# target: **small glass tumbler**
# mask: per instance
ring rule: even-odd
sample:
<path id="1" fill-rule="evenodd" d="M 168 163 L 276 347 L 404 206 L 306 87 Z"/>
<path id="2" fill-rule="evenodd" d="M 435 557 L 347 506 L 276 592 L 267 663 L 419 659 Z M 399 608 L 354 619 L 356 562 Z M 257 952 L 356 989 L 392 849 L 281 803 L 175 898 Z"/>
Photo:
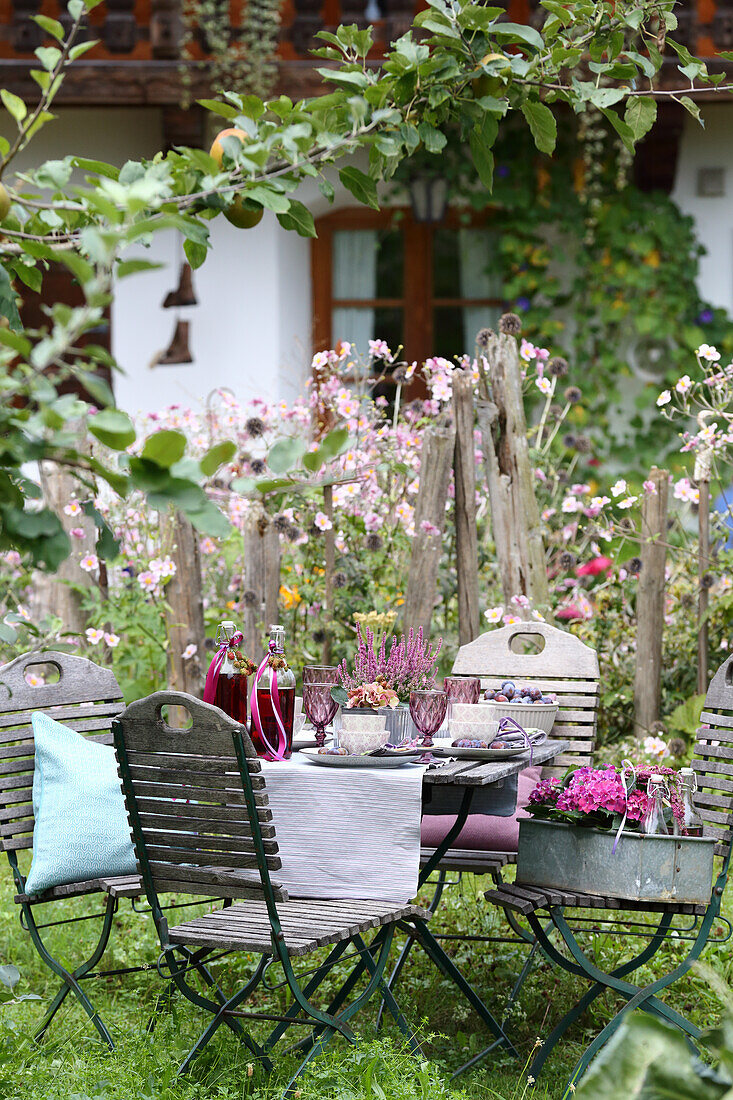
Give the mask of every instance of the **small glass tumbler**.
<path id="1" fill-rule="evenodd" d="M 481 682 L 479 677 L 459 677 L 449 676 L 444 678 L 444 684 L 443 689 L 448 697 L 448 704 L 445 725 L 446 734 L 449 730 L 452 715 L 453 703 L 461 703 L 476 704 L 480 701 L 481 693 Z"/>
<path id="2" fill-rule="evenodd" d="M 304 665 L 302 674 L 303 684 L 312 683 L 317 683 L 321 684 L 328 683 L 335 685 L 339 685 L 338 666 L 312 665 Z"/>

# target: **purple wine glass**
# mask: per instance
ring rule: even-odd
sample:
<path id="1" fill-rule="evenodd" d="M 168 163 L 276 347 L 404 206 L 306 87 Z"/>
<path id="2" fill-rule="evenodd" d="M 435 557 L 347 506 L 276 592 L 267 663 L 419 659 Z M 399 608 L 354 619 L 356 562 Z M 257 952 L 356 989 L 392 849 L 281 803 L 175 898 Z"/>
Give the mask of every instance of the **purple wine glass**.
<path id="1" fill-rule="evenodd" d="M 304 665 L 302 674 L 303 684 L 311 683 L 339 685 L 338 666 L 314 665 Z"/>
<path id="2" fill-rule="evenodd" d="M 332 683 L 310 683 L 303 684 L 303 706 L 306 716 L 316 730 L 316 743 L 318 747 L 322 747 L 325 741 L 325 727 L 333 720 L 339 705 L 331 696 Z"/>
<path id="3" fill-rule="evenodd" d="M 444 691 L 436 690 L 419 690 L 411 692 L 409 704 L 410 715 L 417 729 L 423 735 L 422 747 L 428 750 L 433 747 L 432 735 L 440 729 L 446 716 L 448 701 L 448 696 Z M 426 762 L 432 759 L 431 754 L 427 752 L 421 759 Z"/>

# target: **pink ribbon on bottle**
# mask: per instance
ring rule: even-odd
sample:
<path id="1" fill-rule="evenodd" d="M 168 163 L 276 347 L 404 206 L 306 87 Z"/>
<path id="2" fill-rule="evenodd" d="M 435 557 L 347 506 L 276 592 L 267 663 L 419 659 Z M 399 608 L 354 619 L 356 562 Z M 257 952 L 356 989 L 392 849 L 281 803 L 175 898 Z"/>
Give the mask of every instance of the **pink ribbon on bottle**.
<path id="1" fill-rule="evenodd" d="M 257 671 L 250 697 L 250 709 L 253 724 L 266 748 L 265 759 L 278 760 L 285 760 L 288 744 L 286 731 L 280 703 L 276 668 L 271 668 L 270 684 L 269 691 L 273 707 L 273 712 L 278 732 L 278 740 L 277 747 L 273 747 L 265 733 L 261 719 L 257 695 L 257 684 L 275 650 L 275 643 L 271 641 L 268 646 L 268 650 Z"/>
<path id="2" fill-rule="evenodd" d="M 207 673 L 203 696 L 203 702 L 214 704 L 220 671 L 228 649 L 234 649 L 243 642 L 243 634 L 238 631 L 233 634 L 231 638 L 220 643 L 219 648 L 212 659 Z"/>

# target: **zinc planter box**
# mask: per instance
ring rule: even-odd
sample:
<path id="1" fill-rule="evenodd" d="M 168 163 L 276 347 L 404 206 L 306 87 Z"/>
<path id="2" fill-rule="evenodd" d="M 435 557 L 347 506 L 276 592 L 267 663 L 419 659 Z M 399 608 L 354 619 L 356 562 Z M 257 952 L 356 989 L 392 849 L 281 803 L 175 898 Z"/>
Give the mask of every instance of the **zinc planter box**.
<path id="1" fill-rule="evenodd" d="M 527 818 L 520 821 L 516 883 L 532 886 L 546 887 L 635 901 L 707 904 L 710 899 L 713 870 L 714 838 L 647 835 L 623 831 L 614 854 L 615 832 Z"/>

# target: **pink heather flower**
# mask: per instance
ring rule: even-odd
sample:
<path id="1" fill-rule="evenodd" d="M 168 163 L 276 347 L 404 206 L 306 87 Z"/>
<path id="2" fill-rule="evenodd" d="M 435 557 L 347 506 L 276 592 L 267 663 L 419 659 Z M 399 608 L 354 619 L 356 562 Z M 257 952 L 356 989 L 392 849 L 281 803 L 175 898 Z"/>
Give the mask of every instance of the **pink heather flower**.
<path id="1" fill-rule="evenodd" d="M 119 644 L 121 640 L 120 637 L 113 633 L 105 632 L 104 635 L 104 640 L 107 645 L 111 648 L 116 648 Z"/>
<path id="2" fill-rule="evenodd" d="M 423 520 L 420 525 L 422 531 L 429 535 L 440 535 L 440 529 L 427 520 Z"/>
<path id="3" fill-rule="evenodd" d="M 87 572 L 92 572 L 98 568 L 98 559 L 96 554 L 89 554 L 82 558 L 79 564 L 81 569 Z"/>
<path id="4" fill-rule="evenodd" d="M 502 619 L 504 609 L 501 605 L 485 609 L 484 616 L 489 623 L 499 623 Z"/>
<path id="5" fill-rule="evenodd" d="M 181 656 L 183 660 L 188 660 L 194 656 L 197 652 L 197 646 L 194 644 L 188 644 L 182 653 Z"/>
<path id="6" fill-rule="evenodd" d="M 93 628 L 87 628 L 85 632 L 86 637 L 89 644 L 95 645 L 101 642 L 104 638 L 104 631 Z"/>
<path id="7" fill-rule="evenodd" d="M 318 511 L 315 516 L 314 523 L 316 527 L 323 531 L 331 530 L 333 525 L 330 519 L 325 513 Z"/>
<path id="8" fill-rule="evenodd" d="M 83 528 L 75 527 L 70 530 L 71 536 L 78 539 L 83 539 L 86 533 Z"/>
<path id="9" fill-rule="evenodd" d="M 73 499 L 64 506 L 63 510 L 66 515 L 73 516 L 81 515 L 84 511 L 78 501 Z"/>
<path id="10" fill-rule="evenodd" d="M 339 667 L 339 675 L 342 685 L 350 695 L 364 685 L 379 684 L 395 692 L 400 700 L 407 701 L 412 690 L 435 688 L 435 667 L 442 643 L 441 638 L 434 652 L 432 643 L 424 644 L 422 628 L 415 632 L 412 628 L 398 640 L 394 635 L 391 640 L 389 654 L 387 654 L 387 634 L 382 635 L 376 648 L 374 633 L 368 627 L 363 634 L 361 624 L 356 623 L 358 644 L 352 672 L 348 668 L 345 658 Z"/>

